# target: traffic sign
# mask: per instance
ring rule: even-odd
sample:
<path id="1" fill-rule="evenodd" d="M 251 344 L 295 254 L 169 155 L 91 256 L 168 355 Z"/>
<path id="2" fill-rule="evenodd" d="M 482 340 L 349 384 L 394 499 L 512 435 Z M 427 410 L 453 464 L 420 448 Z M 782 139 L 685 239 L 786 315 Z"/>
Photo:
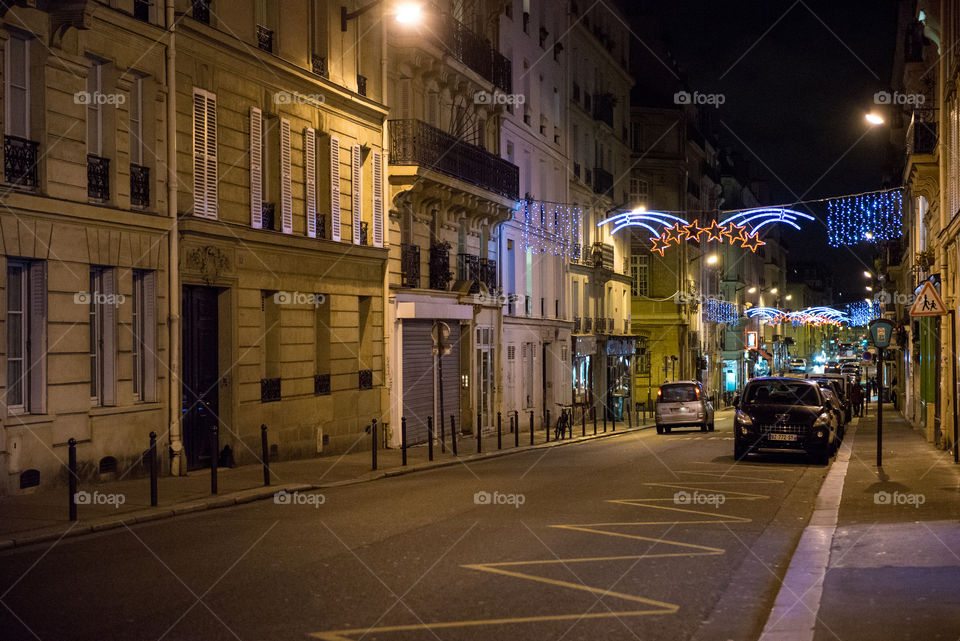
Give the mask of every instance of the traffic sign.
<path id="1" fill-rule="evenodd" d="M 922 286 L 909 312 L 911 316 L 939 316 L 949 313 L 940 296 L 937 292 L 932 282 L 927 281 Z"/>
<path id="2" fill-rule="evenodd" d="M 892 336 L 892 331 L 894 326 L 892 322 L 886 319 L 875 319 L 869 323 L 869 331 L 873 343 L 879 350 L 889 346 Z"/>

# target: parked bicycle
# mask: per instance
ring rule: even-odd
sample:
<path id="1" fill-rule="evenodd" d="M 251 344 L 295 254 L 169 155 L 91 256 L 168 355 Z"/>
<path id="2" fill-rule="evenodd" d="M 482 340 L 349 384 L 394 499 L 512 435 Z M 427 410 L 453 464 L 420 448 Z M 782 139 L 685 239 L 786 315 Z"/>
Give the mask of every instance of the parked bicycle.
<path id="1" fill-rule="evenodd" d="M 564 438 L 564 434 L 568 432 L 571 439 L 573 435 L 572 430 L 572 420 L 573 406 L 568 404 L 555 403 L 561 408 L 560 413 L 557 419 L 555 427 L 554 436 L 555 440 L 560 440 Z"/>

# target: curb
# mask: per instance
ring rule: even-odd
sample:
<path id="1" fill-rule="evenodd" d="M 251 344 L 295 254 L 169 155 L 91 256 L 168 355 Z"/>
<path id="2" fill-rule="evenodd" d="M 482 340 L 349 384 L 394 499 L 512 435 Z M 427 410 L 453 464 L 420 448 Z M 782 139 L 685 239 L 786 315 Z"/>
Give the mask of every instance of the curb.
<path id="1" fill-rule="evenodd" d="M 596 440 L 630 434 L 654 428 L 655 424 L 642 426 L 549 442 L 481 453 L 386 470 L 381 472 L 372 472 L 352 479 L 320 484 L 293 483 L 282 485 L 244 489 L 227 495 L 195 500 L 163 507 L 145 509 L 119 516 L 104 517 L 74 524 L 65 530 L 61 528 L 27 531 L 0 539 L 0 551 L 8 550 L 98 532 L 194 513 L 239 505 L 269 498 L 282 491 L 291 492 L 317 490 L 349 486 L 426 471 L 497 458 L 529 451 L 580 444 Z"/>

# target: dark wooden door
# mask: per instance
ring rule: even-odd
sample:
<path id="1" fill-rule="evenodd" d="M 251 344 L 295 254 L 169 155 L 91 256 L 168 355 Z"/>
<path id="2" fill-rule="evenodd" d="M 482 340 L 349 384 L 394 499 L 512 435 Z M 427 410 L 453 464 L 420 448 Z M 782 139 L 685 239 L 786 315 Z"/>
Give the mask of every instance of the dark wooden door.
<path id="1" fill-rule="evenodd" d="M 182 415 L 183 437 L 188 469 L 195 469 L 209 466 L 211 453 L 211 428 L 218 424 L 219 367 L 218 360 L 218 290 L 214 288 L 193 286 L 185 286 L 183 290 L 182 305 L 183 328 L 182 333 Z"/>

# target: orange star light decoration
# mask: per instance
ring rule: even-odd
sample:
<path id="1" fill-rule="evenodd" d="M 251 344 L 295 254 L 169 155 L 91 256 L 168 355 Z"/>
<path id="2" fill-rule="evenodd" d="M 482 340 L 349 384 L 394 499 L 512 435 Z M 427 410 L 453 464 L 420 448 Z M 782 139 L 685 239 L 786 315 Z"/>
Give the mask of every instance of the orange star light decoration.
<path id="1" fill-rule="evenodd" d="M 725 228 L 719 224 L 716 220 L 713 220 L 709 226 L 701 229 L 702 231 L 708 234 L 708 241 L 718 241 L 722 240 L 722 236 Z"/>
<path id="2" fill-rule="evenodd" d="M 690 238 L 690 233 L 686 226 L 682 226 L 678 221 L 670 230 L 674 235 L 677 239 L 678 244 L 679 243 L 689 238 Z"/>
<path id="3" fill-rule="evenodd" d="M 674 228 L 670 227 L 666 227 L 661 234 L 660 238 L 668 244 L 675 242 L 679 243 L 680 239 L 676 236 L 674 232 Z"/>
<path id="4" fill-rule="evenodd" d="M 765 242 L 761 241 L 758 234 L 754 233 L 743 243 L 743 247 L 750 249 L 754 254 L 758 248 L 766 244 Z"/>
<path id="5" fill-rule="evenodd" d="M 686 231 L 687 237 L 695 240 L 699 240 L 699 235 L 704 231 L 699 225 L 698 221 L 695 220 L 683 227 Z"/>
<path id="6" fill-rule="evenodd" d="M 738 233 L 735 235 L 731 233 L 730 238 L 731 244 L 739 242 L 741 246 L 745 246 L 748 238 L 744 228 L 739 226 L 732 226 L 731 232 L 735 229 Z"/>
<path id="7" fill-rule="evenodd" d="M 650 239 L 652 242 L 651 252 L 658 252 L 663 258 L 665 249 L 669 246 L 670 242 L 665 240 L 661 237 L 651 237 Z"/>

